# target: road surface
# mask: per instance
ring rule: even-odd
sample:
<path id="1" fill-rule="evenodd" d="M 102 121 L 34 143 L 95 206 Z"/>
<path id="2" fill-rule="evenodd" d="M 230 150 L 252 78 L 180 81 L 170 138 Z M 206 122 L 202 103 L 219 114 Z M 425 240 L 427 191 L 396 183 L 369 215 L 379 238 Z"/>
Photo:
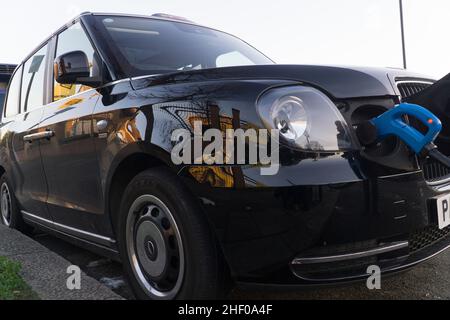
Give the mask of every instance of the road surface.
<path id="1" fill-rule="evenodd" d="M 267 299 L 274 300 L 331 300 L 354 299 L 360 300 L 393 299 L 397 300 L 414 299 L 450 299 L 450 250 L 407 272 L 393 277 L 382 279 L 381 290 L 369 291 L 364 283 L 350 285 L 324 289 L 308 289 L 295 291 L 283 292 L 236 290 L 230 295 L 230 299 L 247 300 L 263 300 Z M 124 279 L 121 265 L 79 248 L 48 235 L 42 234 L 35 234 L 34 239 L 79 267 L 90 276 L 100 281 L 110 287 L 117 293 L 127 299 L 133 299 L 133 296 Z"/>

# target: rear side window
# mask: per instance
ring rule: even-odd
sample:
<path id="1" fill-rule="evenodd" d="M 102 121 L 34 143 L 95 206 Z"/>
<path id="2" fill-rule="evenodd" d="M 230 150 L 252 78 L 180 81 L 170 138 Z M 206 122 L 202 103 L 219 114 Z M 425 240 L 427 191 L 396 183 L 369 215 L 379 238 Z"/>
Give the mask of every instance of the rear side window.
<path id="1" fill-rule="evenodd" d="M 8 91 L 5 114 L 6 117 L 10 117 L 19 114 L 20 96 L 21 83 L 22 73 L 23 67 L 21 66 L 15 73 L 10 83 L 9 89 Z"/>
<path id="2" fill-rule="evenodd" d="M 0 82 L 0 106 L 1 110 L 3 110 L 4 100 L 6 92 L 6 88 L 7 84 L 6 82 Z"/>
<path id="3" fill-rule="evenodd" d="M 44 103 L 44 93 L 45 71 L 47 50 L 47 46 L 45 46 L 36 53 L 24 64 L 24 68 L 22 84 L 21 101 L 22 111 L 30 111 L 37 108 L 42 106 Z"/>

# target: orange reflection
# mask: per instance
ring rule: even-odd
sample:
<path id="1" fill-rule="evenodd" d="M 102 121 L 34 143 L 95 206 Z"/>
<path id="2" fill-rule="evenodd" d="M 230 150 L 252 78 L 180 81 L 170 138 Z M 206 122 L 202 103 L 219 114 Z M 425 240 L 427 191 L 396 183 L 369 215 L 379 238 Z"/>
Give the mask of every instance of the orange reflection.
<path id="1" fill-rule="evenodd" d="M 189 167 L 189 173 L 200 183 L 209 183 L 211 186 L 219 188 L 233 188 L 235 185 L 235 181 L 232 168 L 228 167 Z"/>
<path id="2" fill-rule="evenodd" d="M 117 136 L 125 143 L 130 143 L 143 140 L 142 139 L 141 135 L 136 125 L 135 119 L 131 119 L 133 120 L 128 120 L 123 122 L 119 127 L 118 129 Z"/>
<path id="3" fill-rule="evenodd" d="M 68 100 L 66 103 L 65 103 L 61 105 L 58 109 L 58 110 L 62 110 L 75 105 L 80 103 L 83 102 L 84 99 L 76 98 Z"/>
<path id="4" fill-rule="evenodd" d="M 58 101 L 82 92 L 84 92 L 93 89 L 92 87 L 84 85 L 68 84 L 60 84 L 55 82 L 54 89 L 54 101 Z"/>

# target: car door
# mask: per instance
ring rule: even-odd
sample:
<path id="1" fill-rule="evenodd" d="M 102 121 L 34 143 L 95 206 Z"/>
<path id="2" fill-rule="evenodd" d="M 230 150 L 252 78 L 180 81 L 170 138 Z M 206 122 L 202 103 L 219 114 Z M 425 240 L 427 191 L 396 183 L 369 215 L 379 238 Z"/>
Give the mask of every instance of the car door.
<path id="1" fill-rule="evenodd" d="M 40 125 L 40 129 L 52 133 L 53 138 L 41 141 L 41 154 L 48 187 L 48 194 L 47 203 L 49 211 L 57 225 L 65 227 L 69 231 L 77 236 L 95 235 L 103 218 L 103 202 L 99 179 L 99 167 L 93 137 L 93 112 L 100 95 L 95 89 L 81 85 L 63 85 L 53 81 L 53 102 L 47 105 Z M 56 57 L 69 52 L 82 51 L 87 55 L 92 69 L 94 69 L 94 58 L 95 52 L 88 37 L 79 23 L 67 29 L 57 36 Z"/>
<path id="2" fill-rule="evenodd" d="M 11 88 L 19 84 L 20 89 L 18 97 L 14 97 L 19 105 L 19 113 L 12 118 L 8 116 L 13 113 L 15 108 L 12 94 L 16 94 L 10 88 L 4 122 L 8 123 L 8 130 L 12 135 L 12 152 L 10 156 L 11 169 L 9 173 L 12 177 L 16 196 L 24 212 L 46 219 L 52 220 L 46 206 L 47 196 L 47 185 L 40 155 L 40 143 L 47 133 L 38 127 L 43 115 L 43 106 L 45 102 L 46 77 L 47 71 L 48 45 L 45 45 L 29 58 L 16 72 L 12 81 Z"/>

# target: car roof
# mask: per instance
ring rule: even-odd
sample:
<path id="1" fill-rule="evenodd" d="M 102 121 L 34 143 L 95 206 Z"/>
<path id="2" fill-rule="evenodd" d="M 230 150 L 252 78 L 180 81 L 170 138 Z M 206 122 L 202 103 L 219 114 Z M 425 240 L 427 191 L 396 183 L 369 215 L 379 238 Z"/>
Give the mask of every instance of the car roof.
<path id="1" fill-rule="evenodd" d="M 146 15 L 133 14 L 115 13 L 93 12 L 83 12 L 78 18 L 82 16 L 88 15 L 101 16 L 115 16 L 128 17 L 145 18 L 157 20 L 161 20 L 175 22 L 179 22 L 193 25 L 202 26 L 186 18 L 169 14 L 162 13 L 158 13 Z"/>
<path id="2" fill-rule="evenodd" d="M 150 15 L 143 15 L 133 14 L 119 13 L 97 12 L 89 12 L 87 11 L 80 14 L 69 20 L 69 21 L 46 38 L 29 54 L 17 65 L 22 65 L 26 61 L 39 50 L 49 41 L 56 35 L 60 33 L 72 25 L 76 23 L 84 16 L 92 15 L 95 16 L 108 16 L 129 17 L 144 18 L 157 20 L 164 21 L 175 22 L 198 26 L 213 29 L 208 27 L 197 24 L 185 18 L 175 16 L 161 13 Z"/>

